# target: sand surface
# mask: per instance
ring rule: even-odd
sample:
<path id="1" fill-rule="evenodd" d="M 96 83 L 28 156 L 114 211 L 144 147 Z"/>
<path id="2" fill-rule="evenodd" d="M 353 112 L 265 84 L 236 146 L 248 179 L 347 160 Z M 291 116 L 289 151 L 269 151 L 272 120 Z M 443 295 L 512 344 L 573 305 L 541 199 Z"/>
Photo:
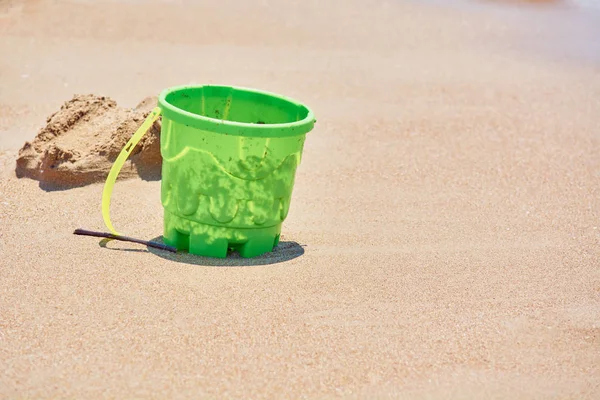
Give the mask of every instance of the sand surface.
<path id="1" fill-rule="evenodd" d="M 493 7 L 447 7 L 432 3 L 373 0 L 279 2 L 271 1 L 1 1 L 0 9 L 0 398 L 208 398 L 595 399 L 600 391 L 600 66 L 578 39 L 590 25 L 574 24 L 574 10 L 508 6 L 496 14 Z M 109 96 L 127 108 L 167 87 L 196 82 L 248 86 L 283 93 L 313 107 L 319 122 L 307 140 L 280 249 L 263 258 L 215 260 L 150 251 L 142 246 L 71 235 L 76 227 L 104 231 L 100 211 L 101 183 L 60 192 L 41 189 L 37 181 L 14 177 L 16 151 L 44 125 L 47 117 L 78 92 Z M 114 193 L 113 222 L 122 232 L 148 239 L 162 235 L 161 182 L 133 179 L 118 183 Z"/>

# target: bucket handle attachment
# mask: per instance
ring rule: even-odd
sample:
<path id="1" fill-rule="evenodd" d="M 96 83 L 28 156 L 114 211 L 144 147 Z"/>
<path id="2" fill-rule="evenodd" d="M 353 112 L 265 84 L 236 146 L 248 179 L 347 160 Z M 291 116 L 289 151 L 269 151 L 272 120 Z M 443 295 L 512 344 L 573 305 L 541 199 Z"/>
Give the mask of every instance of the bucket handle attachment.
<path id="1" fill-rule="evenodd" d="M 102 214 L 105 225 L 113 235 L 120 235 L 113 227 L 110 217 L 110 205 L 112 192 L 118 175 L 129 156 L 137 144 L 150 128 L 155 121 L 157 120 L 161 113 L 160 107 L 155 107 L 133 135 L 121 151 L 111 168 L 106 180 L 103 190 L 102 197 Z"/>

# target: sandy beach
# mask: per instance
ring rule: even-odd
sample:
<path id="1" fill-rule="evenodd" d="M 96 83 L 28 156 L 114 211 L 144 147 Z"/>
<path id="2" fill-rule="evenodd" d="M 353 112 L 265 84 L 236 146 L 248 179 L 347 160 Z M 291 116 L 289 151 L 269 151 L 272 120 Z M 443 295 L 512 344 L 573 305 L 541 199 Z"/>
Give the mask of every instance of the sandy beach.
<path id="1" fill-rule="evenodd" d="M 111 398 L 596 399 L 600 394 L 600 59 L 596 41 L 586 39 L 600 24 L 598 16 L 560 4 L 474 4 L 380 0 L 258 2 L 28 0 L 0 0 L 0 371 L 0 399 Z M 105 231 L 100 210 L 102 183 L 66 190 L 43 189 L 38 181 L 14 176 L 18 149 L 44 126 L 48 117 L 76 94 L 106 95 L 128 108 L 172 85 L 214 83 L 258 88 L 296 98 L 314 109 L 318 123 L 308 136 L 280 246 L 272 253 L 252 260 L 233 256 L 223 260 L 167 253 L 133 244 L 72 235 L 75 228 Z M 161 240 L 163 215 L 159 181 L 135 178 L 119 181 L 113 196 L 112 217 L 117 229 L 136 237 Z"/>

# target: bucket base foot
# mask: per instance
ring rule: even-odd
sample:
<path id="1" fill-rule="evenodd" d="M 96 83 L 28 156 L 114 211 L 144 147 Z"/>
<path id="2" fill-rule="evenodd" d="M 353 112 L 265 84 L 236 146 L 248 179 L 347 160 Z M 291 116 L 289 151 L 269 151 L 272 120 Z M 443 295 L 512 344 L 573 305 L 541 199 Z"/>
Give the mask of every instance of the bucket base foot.
<path id="1" fill-rule="evenodd" d="M 179 250 L 189 250 L 189 235 L 180 232 L 175 229 L 164 229 L 163 239 L 166 245 L 167 244 L 175 247 Z"/>
<path id="2" fill-rule="evenodd" d="M 271 251 L 278 245 L 281 228 L 281 224 L 275 226 L 263 228 L 232 228 L 207 225 L 179 217 L 165 210 L 164 223 L 164 242 L 181 250 L 188 250 L 190 254 L 208 257 L 225 258 L 230 249 L 238 251 L 241 257 L 247 258 L 256 257 Z"/>
<path id="3" fill-rule="evenodd" d="M 208 237 L 205 235 L 195 235 L 191 234 L 189 242 L 189 253 L 208 257 L 221 258 L 226 258 L 229 246 L 227 239 L 219 238 L 216 239 Z"/>

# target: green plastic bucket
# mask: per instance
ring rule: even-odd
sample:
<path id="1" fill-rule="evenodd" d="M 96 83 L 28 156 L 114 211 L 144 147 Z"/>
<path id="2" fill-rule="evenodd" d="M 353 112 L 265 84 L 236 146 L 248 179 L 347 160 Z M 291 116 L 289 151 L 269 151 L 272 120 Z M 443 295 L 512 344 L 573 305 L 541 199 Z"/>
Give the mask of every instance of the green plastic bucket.
<path id="1" fill-rule="evenodd" d="M 164 243 L 196 255 L 225 258 L 229 250 L 237 250 L 242 257 L 254 257 L 271 251 L 278 243 L 283 222 L 289 211 L 296 170 L 300 162 L 306 134 L 314 127 L 315 119 L 311 110 L 297 101 L 274 94 L 245 88 L 206 85 L 168 88 L 160 94 L 158 102 L 163 116 L 161 134 L 162 174 L 161 199 L 164 210 Z"/>

